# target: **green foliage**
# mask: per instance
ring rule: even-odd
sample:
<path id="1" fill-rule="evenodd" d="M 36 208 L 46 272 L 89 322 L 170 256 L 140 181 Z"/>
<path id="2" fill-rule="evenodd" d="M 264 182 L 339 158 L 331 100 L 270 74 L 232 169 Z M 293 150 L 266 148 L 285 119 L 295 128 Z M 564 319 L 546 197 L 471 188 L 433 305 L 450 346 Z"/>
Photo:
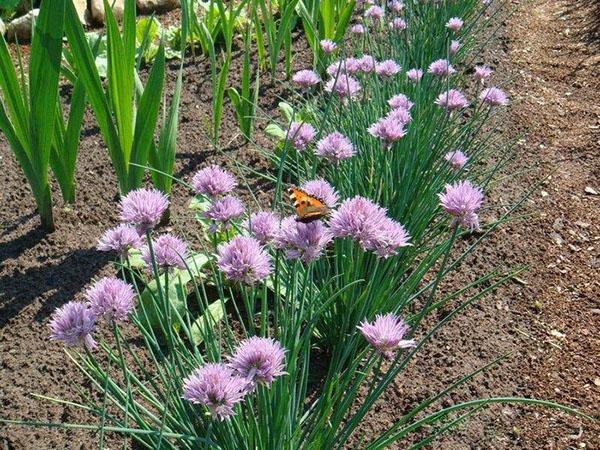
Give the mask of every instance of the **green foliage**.
<path id="1" fill-rule="evenodd" d="M 106 51 L 107 55 L 106 90 L 105 92 L 92 50 L 80 24 L 76 19 L 76 12 L 72 4 L 68 2 L 65 29 L 74 63 L 76 67 L 109 152 L 122 195 L 140 186 L 143 178 L 144 168 L 148 160 L 159 110 L 164 78 L 165 57 L 163 44 L 159 46 L 154 64 L 150 71 L 146 85 L 141 94 L 136 86 L 136 45 L 135 0 L 126 0 L 122 36 L 119 30 L 111 8 L 106 5 Z"/>
<path id="2" fill-rule="evenodd" d="M 0 108 L 0 128 L 5 135 L 31 187 L 43 227 L 50 232 L 54 229 L 51 194 L 48 179 L 48 170 L 53 150 L 53 138 L 61 132 L 56 130 L 63 118 L 57 119 L 58 89 L 62 49 L 62 36 L 65 1 L 61 0 L 48 0 L 43 4 L 35 26 L 30 55 L 28 78 L 21 64 L 19 64 L 19 74 L 15 69 L 4 36 L 0 40 L 0 88 L 4 98 Z M 69 135 L 74 135 L 70 130 Z"/>

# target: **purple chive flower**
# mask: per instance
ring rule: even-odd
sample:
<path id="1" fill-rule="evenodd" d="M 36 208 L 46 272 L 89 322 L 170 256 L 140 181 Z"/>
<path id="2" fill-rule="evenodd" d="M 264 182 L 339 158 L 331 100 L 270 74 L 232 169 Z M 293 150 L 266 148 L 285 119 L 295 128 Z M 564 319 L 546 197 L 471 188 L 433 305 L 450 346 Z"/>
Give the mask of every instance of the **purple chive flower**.
<path id="1" fill-rule="evenodd" d="M 291 143 L 294 148 L 299 151 L 304 151 L 309 144 L 313 141 L 316 135 L 316 131 L 310 124 L 306 123 L 296 122 L 292 122 L 287 132 L 286 140 L 287 138 Z"/>
<path id="2" fill-rule="evenodd" d="M 139 235 L 135 229 L 129 225 L 125 224 L 121 224 L 116 227 L 110 229 L 105 232 L 98 242 L 97 247 L 98 251 L 114 251 L 125 257 L 129 249 L 134 248 L 138 248 L 142 245 L 142 241 Z"/>
<path id="3" fill-rule="evenodd" d="M 488 79 L 489 79 L 493 71 L 490 67 L 483 65 L 481 66 L 475 66 L 474 68 L 474 72 L 473 76 L 476 81 L 480 81 L 482 84 Z"/>
<path id="4" fill-rule="evenodd" d="M 469 181 L 461 181 L 453 184 L 446 184 L 444 193 L 438 194 L 442 208 L 448 213 L 454 217 L 453 222 L 471 230 L 479 229 L 479 218 L 476 212 L 481 206 L 484 197 L 481 189 L 475 186 Z"/>
<path id="5" fill-rule="evenodd" d="M 320 83 L 321 79 L 317 73 L 312 70 L 300 70 L 294 74 L 292 80 L 298 85 L 303 88 L 309 88 Z"/>
<path id="6" fill-rule="evenodd" d="M 335 61 L 327 67 L 326 71 L 332 78 L 336 78 L 340 74 L 353 75 L 361 70 L 361 63 L 359 59 L 353 58 L 347 58 L 347 59 Z"/>
<path id="7" fill-rule="evenodd" d="M 184 380 L 183 385 L 183 399 L 191 402 L 195 404 L 201 404 L 207 407 L 213 416 L 218 418 L 222 421 L 234 415 L 234 406 L 241 401 L 247 392 L 248 382 L 242 378 L 236 375 L 232 369 L 223 364 L 208 363 L 194 371 L 191 375 Z"/>
<path id="8" fill-rule="evenodd" d="M 355 98 L 358 94 L 361 88 L 360 83 L 354 78 L 348 75 L 340 74 L 337 78 L 333 78 L 328 81 L 325 86 L 325 92 L 333 93 L 340 97 L 343 103 L 345 103 L 350 99 Z"/>
<path id="9" fill-rule="evenodd" d="M 361 58 L 357 59 L 360 65 L 360 70 L 365 73 L 370 73 L 375 71 L 378 63 L 376 59 L 372 56 L 367 54 L 364 54 Z"/>
<path id="10" fill-rule="evenodd" d="M 414 103 L 410 101 L 406 95 L 402 94 L 397 94 L 388 100 L 388 104 L 391 108 L 396 109 L 404 109 L 408 111 L 413 107 Z"/>
<path id="11" fill-rule="evenodd" d="M 96 323 L 96 317 L 86 304 L 79 302 L 71 301 L 61 307 L 56 309 L 49 324 L 51 332 L 51 339 L 62 342 L 68 346 L 73 346 L 84 345 L 89 349 L 94 349 L 97 345 L 91 335 L 95 329 Z"/>
<path id="12" fill-rule="evenodd" d="M 456 71 L 447 59 L 438 59 L 430 64 L 427 72 L 435 76 L 445 77 L 455 73 Z"/>
<path id="13" fill-rule="evenodd" d="M 458 150 L 454 150 L 447 153 L 443 158 L 455 169 L 462 169 L 467 163 L 469 159 L 462 151 Z"/>
<path id="14" fill-rule="evenodd" d="M 386 60 L 376 64 L 375 70 L 376 74 L 382 77 L 389 77 L 394 75 L 400 72 L 401 68 L 395 61 L 391 60 Z"/>
<path id="15" fill-rule="evenodd" d="M 468 100 L 465 97 L 459 90 L 451 89 L 447 91 L 440 94 L 437 98 L 435 102 L 437 105 L 450 111 L 457 109 L 461 109 L 467 107 L 469 104 Z"/>
<path id="16" fill-rule="evenodd" d="M 339 132 L 333 132 L 322 138 L 316 145 L 315 154 L 320 157 L 326 159 L 335 164 L 345 159 L 352 157 L 355 153 L 354 146 L 348 138 Z"/>
<path id="17" fill-rule="evenodd" d="M 264 251 L 259 241 L 252 237 L 238 236 L 228 242 L 219 246 L 218 253 L 217 265 L 228 279 L 248 284 L 253 284 L 266 278 L 271 272 L 270 259 L 269 255 Z"/>
<path id="18" fill-rule="evenodd" d="M 325 39 L 320 41 L 320 46 L 323 52 L 328 55 L 333 53 L 337 48 L 337 44 L 334 42 L 330 40 Z"/>
<path id="19" fill-rule="evenodd" d="M 254 336 L 241 342 L 229 360 L 229 366 L 249 383 L 250 390 L 258 384 L 270 386 L 276 377 L 284 375 L 285 356 L 285 352 L 280 343 L 272 339 Z"/>
<path id="20" fill-rule="evenodd" d="M 393 358 L 395 350 L 400 348 L 404 349 L 416 346 L 415 340 L 405 340 L 403 339 L 409 329 L 408 325 L 398 316 L 391 313 L 383 315 L 377 315 L 374 321 L 371 323 L 364 321 L 357 327 L 368 343 L 387 358 Z"/>
<path id="21" fill-rule="evenodd" d="M 99 280 L 90 288 L 86 291 L 86 296 L 90 310 L 98 317 L 105 316 L 112 321 L 120 321 L 127 320 L 129 313 L 133 310 L 135 294 L 131 285 L 119 279 L 112 277 L 104 277 Z"/>
<path id="22" fill-rule="evenodd" d="M 287 259 L 298 259 L 307 264 L 319 258 L 325 248 L 333 238 L 328 228 L 320 221 L 315 221 L 308 223 L 302 223 L 297 221 L 295 217 L 290 216 L 282 220 L 279 232 L 275 242 L 276 247 L 283 250 Z"/>
<path id="23" fill-rule="evenodd" d="M 394 1 L 390 2 L 389 7 L 390 10 L 395 13 L 401 13 L 404 8 L 404 4 L 402 1 L 396 0 L 392 0 Z"/>
<path id="24" fill-rule="evenodd" d="M 244 226 L 250 233 L 254 237 L 262 244 L 264 245 L 272 241 L 276 236 L 278 232 L 280 223 L 280 218 L 274 212 L 268 211 L 261 211 L 252 214 L 248 220 L 244 222 Z"/>
<path id="25" fill-rule="evenodd" d="M 389 28 L 392 29 L 399 30 L 401 31 L 406 29 L 407 25 L 406 21 L 402 18 L 396 17 L 390 22 L 389 23 Z"/>
<path id="26" fill-rule="evenodd" d="M 228 195 L 220 199 L 213 201 L 207 210 L 201 215 L 205 218 L 214 221 L 213 225 L 210 227 L 209 232 L 216 232 L 218 228 L 218 224 L 222 224 L 224 229 L 228 229 L 230 225 L 231 221 L 241 216 L 244 212 L 244 207 L 241 201 L 236 197 Z"/>
<path id="27" fill-rule="evenodd" d="M 368 128 L 368 132 L 373 136 L 382 140 L 386 149 L 390 149 L 393 143 L 397 141 L 406 135 L 406 131 L 404 127 L 404 123 L 392 116 L 387 116 L 380 119 Z"/>
<path id="28" fill-rule="evenodd" d="M 392 120 L 396 120 L 397 121 L 404 126 L 409 123 L 412 119 L 411 115 L 409 111 L 403 108 L 396 108 L 398 109 L 394 109 L 388 113 L 386 117 Z"/>
<path id="29" fill-rule="evenodd" d="M 450 45 L 449 50 L 450 55 L 454 55 L 457 53 L 461 46 L 460 41 L 456 40 L 452 40 Z"/>
<path id="30" fill-rule="evenodd" d="M 308 194 L 314 197 L 318 198 L 323 201 L 328 208 L 334 208 L 337 204 L 339 200 L 339 194 L 335 190 L 328 182 L 320 178 L 306 182 L 299 187 Z"/>
<path id="31" fill-rule="evenodd" d="M 166 195 L 160 191 L 155 189 L 147 189 L 141 188 L 130 192 L 120 201 L 121 216 L 121 220 L 126 223 L 134 225 L 139 234 L 142 234 L 159 223 L 162 215 L 167 209 L 169 205 L 169 201 Z"/>
<path id="32" fill-rule="evenodd" d="M 358 242 L 361 247 L 365 250 L 370 250 L 374 248 L 378 240 L 381 224 L 387 219 L 386 214 L 386 210 L 375 204 L 370 200 L 359 196 L 345 200 L 337 210 L 333 211 L 329 223 L 332 234 L 337 238 L 344 238 L 348 237 Z"/>
<path id="33" fill-rule="evenodd" d="M 231 192 L 237 185 L 235 178 L 227 171 L 217 165 L 212 165 L 198 171 L 194 176 L 191 183 L 193 188 L 197 194 L 205 195 L 209 197 L 214 198 Z"/>
<path id="34" fill-rule="evenodd" d="M 380 7 L 375 5 L 370 7 L 365 11 L 364 16 L 369 18 L 376 22 L 379 22 L 384 16 L 384 10 Z"/>
<path id="35" fill-rule="evenodd" d="M 423 75 L 423 70 L 419 69 L 411 69 L 406 72 L 406 74 L 408 79 L 414 82 L 419 82 L 421 79 Z"/>
<path id="36" fill-rule="evenodd" d="M 386 220 L 383 220 L 378 231 L 378 237 L 373 247 L 374 253 L 379 257 L 386 258 L 397 254 L 398 248 L 409 246 L 410 235 L 404 227 L 403 225 L 387 217 Z"/>
<path id="37" fill-rule="evenodd" d="M 463 20 L 457 17 L 453 17 L 446 23 L 446 27 L 452 31 L 454 32 L 458 32 L 462 27 L 464 23 Z"/>
<path id="38" fill-rule="evenodd" d="M 387 257 L 395 254 L 398 248 L 409 245 L 409 235 L 402 225 L 394 221 L 386 216 L 386 210 L 363 197 L 358 196 L 353 198 L 345 200 L 339 208 L 333 212 L 329 223 L 331 231 L 334 237 L 341 238 L 349 237 L 356 241 L 365 250 L 373 251 L 380 257 Z"/>
<path id="39" fill-rule="evenodd" d="M 504 91 L 496 87 L 490 87 L 483 90 L 479 96 L 480 101 L 491 106 L 506 106 L 508 103 L 508 97 Z"/>
<path id="40" fill-rule="evenodd" d="M 162 234 L 152 241 L 152 248 L 154 256 L 154 260 L 157 266 L 159 271 L 167 271 L 172 268 L 177 268 L 182 270 L 186 269 L 185 261 L 188 256 L 188 248 L 186 243 L 174 235 L 168 234 Z M 150 247 L 147 245 L 142 248 L 142 253 L 141 257 L 149 271 L 153 271 L 153 265 L 152 256 L 150 252 Z"/>
<path id="41" fill-rule="evenodd" d="M 361 35 L 365 33 L 365 29 L 363 25 L 361 24 L 355 24 L 350 27 L 350 31 L 351 33 Z"/>

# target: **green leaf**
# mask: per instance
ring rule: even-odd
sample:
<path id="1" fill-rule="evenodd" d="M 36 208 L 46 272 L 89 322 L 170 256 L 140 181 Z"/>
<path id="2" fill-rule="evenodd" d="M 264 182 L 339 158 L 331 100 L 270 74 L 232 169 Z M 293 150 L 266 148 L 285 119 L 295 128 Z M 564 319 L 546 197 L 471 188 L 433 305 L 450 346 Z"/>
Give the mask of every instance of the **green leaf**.
<path id="1" fill-rule="evenodd" d="M 148 161 L 151 146 L 153 143 L 155 129 L 159 111 L 164 80 L 165 68 L 164 47 L 161 42 L 159 51 L 149 76 L 147 84 L 139 101 L 139 107 L 135 125 L 135 130 L 132 153 L 130 161 L 138 165 L 129 168 L 129 187 L 134 188 L 140 186 L 142 182 L 144 173 L 144 168 L 138 166 L 144 166 Z"/>
<path id="2" fill-rule="evenodd" d="M 209 305 L 204 314 L 194 321 L 191 327 L 191 333 L 192 343 L 197 346 L 203 342 L 205 336 L 211 336 L 208 332 L 210 328 L 218 325 L 218 324 L 223 318 L 225 314 L 224 305 L 226 301 L 217 300 Z"/>
<path id="3" fill-rule="evenodd" d="M 279 125 L 275 124 L 270 124 L 266 126 L 265 131 L 266 134 L 276 138 L 276 139 L 280 140 L 284 140 L 286 137 L 286 133 Z"/>

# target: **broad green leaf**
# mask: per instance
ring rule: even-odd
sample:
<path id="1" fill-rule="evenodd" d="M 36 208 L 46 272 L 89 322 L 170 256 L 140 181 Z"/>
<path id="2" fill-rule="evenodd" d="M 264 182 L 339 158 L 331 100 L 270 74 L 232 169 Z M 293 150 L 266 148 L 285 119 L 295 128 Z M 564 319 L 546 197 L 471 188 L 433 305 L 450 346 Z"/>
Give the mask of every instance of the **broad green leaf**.
<path id="1" fill-rule="evenodd" d="M 192 343 L 197 346 L 203 342 L 204 336 L 208 336 L 208 329 L 212 327 L 218 326 L 218 324 L 223 318 L 225 314 L 224 305 L 226 301 L 217 300 L 209 305 L 204 314 L 194 321 L 191 327 L 191 333 Z"/>

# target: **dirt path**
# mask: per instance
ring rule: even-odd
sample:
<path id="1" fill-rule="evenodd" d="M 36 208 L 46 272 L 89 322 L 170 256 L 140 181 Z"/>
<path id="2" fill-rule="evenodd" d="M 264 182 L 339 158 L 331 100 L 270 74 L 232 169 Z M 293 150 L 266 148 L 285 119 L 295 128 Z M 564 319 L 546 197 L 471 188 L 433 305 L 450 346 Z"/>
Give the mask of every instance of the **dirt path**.
<path id="1" fill-rule="evenodd" d="M 520 2 L 506 29 L 508 39 L 507 62 L 511 64 L 513 109 L 511 122 L 527 135 L 520 145 L 517 166 L 538 171 L 549 179 L 534 195 L 528 209 L 535 214 L 532 219 L 522 222 L 515 245 L 523 249 L 530 271 L 523 277 L 526 283 L 517 305 L 523 312 L 527 327 L 525 343 L 529 348 L 522 388 L 525 394 L 572 405 L 598 417 L 600 409 L 600 85 L 600 3 L 590 0 L 534 0 Z M 600 448 L 600 426 L 544 410 L 516 419 L 514 433 L 520 445 L 527 448 Z"/>

